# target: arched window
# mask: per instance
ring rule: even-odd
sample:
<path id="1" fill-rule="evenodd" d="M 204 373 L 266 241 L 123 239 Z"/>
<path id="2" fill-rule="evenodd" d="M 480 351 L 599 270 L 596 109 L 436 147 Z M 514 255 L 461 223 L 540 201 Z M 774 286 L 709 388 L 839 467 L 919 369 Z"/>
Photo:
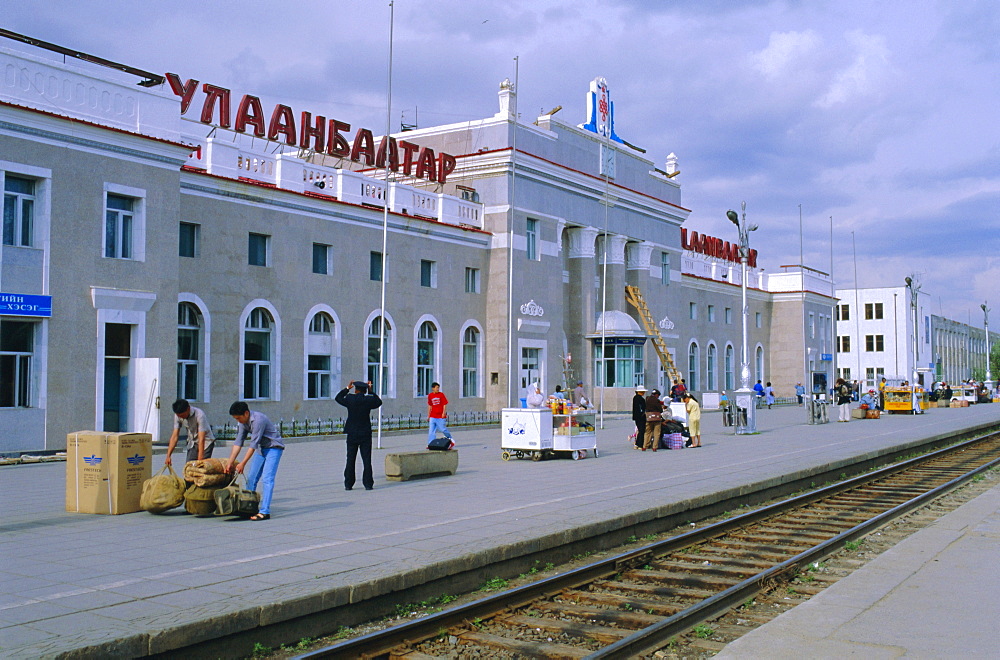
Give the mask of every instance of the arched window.
<path id="1" fill-rule="evenodd" d="M 326 312 L 317 312 L 310 321 L 306 342 L 307 381 L 306 388 L 306 399 L 332 399 L 332 384 L 334 377 L 335 358 L 334 354 L 335 334 L 335 323 L 332 317 Z"/>
<path id="2" fill-rule="evenodd" d="M 755 360 L 756 378 L 763 381 L 764 379 L 764 366 L 763 351 L 762 347 L 758 346 L 755 353 Z"/>
<path id="3" fill-rule="evenodd" d="M 178 304 L 178 339 L 177 362 L 177 397 L 189 400 L 199 400 L 199 379 L 201 351 L 201 336 L 202 322 L 201 315 L 195 305 L 185 302 Z"/>
<path id="4" fill-rule="evenodd" d="M 731 390 L 735 389 L 734 382 L 734 350 L 732 345 L 727 345 L 725 349 L 724 365 L 725 377 L 725 390 Z"/>
<path id="5" fill-rule="evenodd" d="M 462 367 L 462 397 L 475 397 L 479 396 L 478 384 L 479 380 L 479 360 L 480 332 L 476 327 L 468 327 L 463 334 Z"/>
<path id="6" fill-rule="evenodd" d="M 699 391 L 698 378 L 699 346 L 694 341 L 689 345 L 688 364 L 688 369 L 687 388 L 692 391 Z"/>
<path id="7" fill-rule="evenodd" d="M 266 309 L 259 307 L 252 310 L 245 323 L 243 343 L 244 347 L 244 380 L 243 395 L 244 399 L 266 399 L 271 397 L 271 377 L 273 353 L 272 338 L 274 323 L 270 314 Z"/>
<path id="8" fill-rule="evenodd" d="M 717 347 L 713 344 L 709 344 L 707 351 L 706 376 L 707 380 L 706 387 L 707 391 L 715 391 L 717 388 L 716 365 L 717 359 Z"/>
<path id="9" fill-rule="evenodd" d="M 382 367 L 382 379 L 377 392 L 381 396 L 386 396 L 389 392 L 388 383 L 391 382 L 390 373 L 391 366 L 388 357 L 391 351 L 392 339 L 392 328 L 390 323 L 385 322 L 384 343 L 384 350 L 380 351 L 380 336 L 382 332 L 382 318 L 377 316 L 373 319 L 368 328 L 367 339 L 367 379 L 373 383 L 379 383 L 378 374 L 380 363 Z"/>
<path id="10" fill-rule="evenodd" d="M 435 380 L 437 328 L 429 321 L 425 321 L 420 326 L 416 346 L 416 356 L 417 396 L 426 396 L 430 393 L 431 385 Z"/>

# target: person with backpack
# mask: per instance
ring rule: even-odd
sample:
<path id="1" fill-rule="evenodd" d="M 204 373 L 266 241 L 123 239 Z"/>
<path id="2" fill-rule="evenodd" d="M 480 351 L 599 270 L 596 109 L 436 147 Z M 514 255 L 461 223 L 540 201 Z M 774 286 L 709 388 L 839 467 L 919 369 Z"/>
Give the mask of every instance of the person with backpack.
<path id="1" fill-rule="evenodd" d="M 850 404 L 852 399 L 851 392 L 851 388 L 847 381 L 839 377 L 835 383 L 835 390 L 839 412 L 838 422 L 850 422 Z"/>

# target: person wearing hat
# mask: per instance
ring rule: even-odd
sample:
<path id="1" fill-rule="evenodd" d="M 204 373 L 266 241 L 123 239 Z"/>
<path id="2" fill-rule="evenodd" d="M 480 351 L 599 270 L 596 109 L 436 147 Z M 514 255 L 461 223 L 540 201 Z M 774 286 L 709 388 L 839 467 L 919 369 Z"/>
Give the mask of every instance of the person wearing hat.
<path id="1" fill-rule="evenodd" d="M 360 451 L 363 464 L 362 482 L 366 490 L 373 490 L 374 482 L 371 460 L 372 438 L 372 429 L 370 419 L 370 411 L 379 408 L 383 403 L 379 396 L 372 391 L 371 382 L 353 381 L 336 395 L 335 402 L 347 408 L 348 413 L 344 428 L 346 434 L 347 460 L 344 476 L 345 490 L 352 490 L 356 480 L 356 458 Z M 348 393 L 353 386 L 355 393 Z"/>
<path id="2" fill-rule="evenodd" d="M 699 404 L 693 395 L 689 392 L 685 392 L 682 397 L 688 419 L 688 429 L 691 442 L 690 447 L 701 447 L 700 427 L 701 413 L 701 409 Z"/>
<path id="3" fill-rule="evenodd" d="M 572 401 L 576 406 L 587 407 L 589 404 L 589 400 L 585 393 L 583 386 L 583 381 L 577 381 L 576 386 L 572 392 Z"/>
<path id="4" fill-rule="evenodd" d="M 645 434 L 646 422 L 645 414 L 646 410 L 645 401 L 645 396 L 646 388 L 641 385 L 635 386 L 635 395 L 632 401 L 632 418 L 635 423 L 636 431 L 634 449 L 642 449 Z"/>
<path id="5" fill-rule="evenodd" d="M 874 389 L 869 389 L 860 399 L 860 404 L 867 405 L 869 410 L 875 410 L 877 407 L 877 399 Z"/>

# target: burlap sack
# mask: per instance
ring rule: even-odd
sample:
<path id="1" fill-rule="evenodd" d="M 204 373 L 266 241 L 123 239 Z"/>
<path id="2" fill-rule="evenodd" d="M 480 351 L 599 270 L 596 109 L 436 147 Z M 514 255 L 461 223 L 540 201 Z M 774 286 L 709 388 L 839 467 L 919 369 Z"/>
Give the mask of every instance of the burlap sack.
<path id="1" fill-rule="evenodd" d="M 202 460 L 190 461 L 184 465 L 184 479 L 199 487 L 219 487 L 227 485 L 232 479 L 231 475 L 226 473 L 226 460 L 217 458 L 210 458 Z"/>
<path id="2" fill-rule="evenodd" d="M 186 485 L 183 479 L 177 476 L 171 466 L 164 465 L 163 469 L 151 478 L 144 481 L 140 498 L 140 509 L 158 514 L 177 507 L 183 503 Z M 164 471 L 169 471 L 169 474 L 164 474 Z"/>

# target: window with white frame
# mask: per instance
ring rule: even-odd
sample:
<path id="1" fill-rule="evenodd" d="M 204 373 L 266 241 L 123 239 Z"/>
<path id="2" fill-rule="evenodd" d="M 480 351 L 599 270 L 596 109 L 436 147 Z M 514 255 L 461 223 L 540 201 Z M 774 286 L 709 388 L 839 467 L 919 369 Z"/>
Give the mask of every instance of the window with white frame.
<path id="1" fill-rule="evenodd" d="M 851 352 L 851 338 L 849 335 L 837 336 L 837 348 L 838 352 L 845 353 Z"/>
<path id="2" fill-rule="evenodd" d="M 468 267 L 465 270 L 465 293 L 480 293 L 480 269 Z"/>
<path id="3" fill-rule="evenodd" d="M 382 396 L 386 396 L 389 391 L 390 373 L 391 365 L 389 361 L 389 357 L 392 338 L 392 328 L 390 323 L 386 322 L 384 326 L 384 337 L 381 317 L 376 317 L 369 325 L 367 333 L 367 380 L 379 386 L 377 393 Z M 379 384 L 378 374 L 380 365 L 382 369 L 382 380 Z"/>
<path id="4" fill-rule="evenodd" d="M 463 334 L 462 361 L 462 397 L 479 397 L 478 385 L 479 381 L 479 365 L 480 331 L 474 327 L 468 327 Z"/>
<path id="5" fill-rule="evenodd" d="M 689 319 L 693 320 L 697 320 L 697 304 L 694 302 L 689 302 Z"/>
<path id="6" fill-rule="evenodd" d="M 707 349 L 706 358 L 706 379 L 707 377 L 706 388 L 708 391 L 712 391 L 716 390 L 716 379 L 717 347 L 713 344 L 709 344 Z"/>
<path id="7" fill-rule="evenodd" d="M 847 304 L 836 305 L 837 313 L 837 320 L 842 321 L 846 321 L 850 320 L 850 306 Z"/>
<path id="8" fill-rule="evenodd" d="M 699 373 L 698 364 L 700 357 L 700 350 L 696 342 L 692 342 L 689 346 L 688 361 L 688 373 L 687 386 L 689 390 L 696 391 L 699 389 L 698 382 L 698 377 Z"/>
<path id="9" fill-rule="evenodd" d="M 178 248 L 180 257 L 195 258 L 199 256 L 200 252 L 200 225 L 194 223 L 184 222 L 179 222 L 179 239 Z"/>
<path id="10" fill-rule="evenodd" d="M 247 318 L 244 329 L 243 343 L 244 347 L 244 377 L 243 398 L 248 400 L 257 399 L 268 399 L 271 395 L 271 369 L 273 357 L 273 334 L 274 322 L 269 312 L 263 308 L 255 308 Z"/>
<path id="11" fill-rule="evenodd" d="M 312 243 L 312 273 L 326 275 L 332 274 L 332 246 L 318 243 Z"/>
<path id="12" fill-rule="evenodd" d="M 330 399 L 334 395 L 332 390 L 334 359 L 335 324 L 332 317 L 326 312 L 318 312 L 310 319 L 308 334 L 306 338 L 306 354 L 307 384 L 306 399 Z"/>
<path id="13" fill-rule="evenodd" d="M 757 347 L 755 354 L 755 361 L 756 375 L 757 379 L 762 380 L 764 379 L 764 365 L 763 350 L 761 347 Z"/>
<path id="14" fill-rule="evenodd" d="M 2 241 L 3 245 L 22 246 L 33 246 L 35 193 L 35 180 L 7 174 L 4 177 L 4 195 Z"/>
<path id="15" fill-rule="evenodd" d="M 32 406 L 32 366 L 34 351 L 35 322 L 15 320 L 0 320 L 0 408 L 23 408 Z"/>
<path id="16" fill-rule="evenodd" d="M 105 211 L 105 230 L 104 253 L 105 258 L 133 259 L 135 250 L 134 237 L 136 226 L 136 215 L 139 199 L 109 192 L 106 194 Z"/>
<path id="17" fill-rule="evenodd" d="M 528 260 L 538 260 L 538 228 L 539 220 L 528 218 L 526 225 L 526 255 Z"/>
<path id="18" fill-rule="evenodd" d="M 437 328 L 429 321 L 425 321 L 420 325 L 417 338 L 416 353 L 417 396 L 426 396 L 430 393 L 431 385 L 435 380 Z"/>
<path id="19" fill-rule="evenodd" d="M 436 262 L 429 260 L 421 260 L 420 265 L 420 284 L 422 287 L 435 288 L 437 287 L 437 281 L 436 277 L 437 273 Z"/>
<path id="20" fill-rule="evenodd" d="M 734 389 L 734 351 L 733 346 L 727 345 L 725 349 L 724 360 L 725 384 L 725 389 L 730 390 Z"/>
<path id="21" fill-rule="evenodd" d="M 762 327 L 762 314 L 759 312 L 755 312 L 755 325 L 758 329 Z"/>
<path id="22" fill-rule="evenodd" d="M 661 284 L 669 285 L 670 281 L 670 255 L 666 252 L 661 252 L 660 273 Z"/>
<path id="23" fill-rule="evenodd" d="M 600 338 L 594 342 L 595 375 L 597 387 L 633 387 L 645 384 L 643 356 L 643 346 L 639 344 L 616 344 L 610 338 L 602 353 Z"/>
<path id="24" fill-rule="evenodd" d="M 809 335 L 811 339 L 814 339 L 816 335 L 816 322 L 814 313 L 810 312 L 808 315 L 808 319 Z"/>
<path id="25" fill-rule="evenodd" d="M 248 235 L 248 264 L 254 266 L 267 267 L 270 263 L 269 255 L 270 241 L 270 236 L 258 233 L 250 232 Z"/>
<path id="26" fill-rule="evenodd" d="M 183 302 L 178 305 L 177 397 L 189 400 L 200 400 L 199 383 L 202 324 L 201 314 L 193 303 Z"/>
<path id="27" fill-rule="evenodd" d="M 726 307 L 724 310 L 724 322 L 727 324 L 732 324 L 732 308 Z"/>
<path id="28" fill-rule="evenodd" d="M 715 310 L 715 305 L 708 305 L 707 308 L 708 317 L 708 321 L 714 323 L 716 319 Z"/>

